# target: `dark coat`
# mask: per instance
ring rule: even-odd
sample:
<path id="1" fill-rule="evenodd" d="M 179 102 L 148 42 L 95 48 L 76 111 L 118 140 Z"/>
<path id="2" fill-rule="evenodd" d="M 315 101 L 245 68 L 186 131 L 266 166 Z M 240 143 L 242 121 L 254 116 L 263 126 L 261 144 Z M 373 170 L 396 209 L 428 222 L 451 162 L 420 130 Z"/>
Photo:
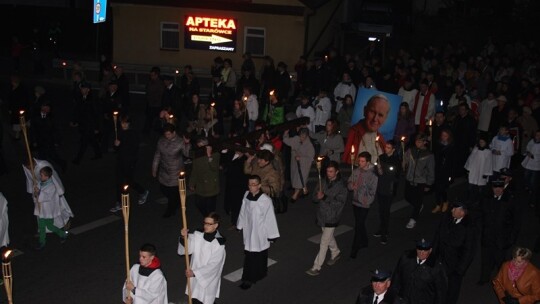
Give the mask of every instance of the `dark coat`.
<path id="1" fill-rule="evenodd" d="M 473 260 L 475 251 L 475 238 L 473 226 L 469 216 L 467 215 L 457 224 L 454 223 L 451 213 L 445 213 L 442 218 L 434 242 L 434 253 L 446 268 L 448 275 L 454 273 L 463 276 Z"/>
<path id="2" fill-rule="evenodd" d="M 519 232 L 520 214 L 517 206 L 517 202 L 513 201 L 510 194 L 505 191 L 499 201 L 492 194 L 483 198 L 481 202 L 482 214 L 482 237 L 481 244 L 485 247 L 495 247 L 501 249 L 507 249 L 514 245 L 517 239 Z"/>
<path id="3" fill-rule="evenodd" d="M 72 122 L 78 124 L 78 129 L 80 133 L 84 134 L 93 135 L 95 130 L 99 130 L 99 118 L 103 116 L 98 116 L 98 114 L 100 109 L 99 105 L 92 97 L 90 92 L 85 99 L 82 95 L 75 101 L 74 111 L 73 115 Z"/>
<path id="4" fill-rule="evenodd" d="M 120 145 L 116 148 L 117 154 L 117 159 L 119 163 L 132 164 L 136 162 L 138 158 L 139 146 L 140 141 L 138 133 L 133 130 L 129 129 L 127 130 L 119 130 L 118 135 L 118 140 L 120 141 Z"/>
<path id="5" fill-rule="evenodd" d="M 314 201 L 319 203 L 317 213 L 317 225 L 321 227 L 337 227 L 341 218 L 341 215 L 347 199 L 348 191 L 344 183 L 339 176 L 335 180 L 330 182 L 326 178 L 322 183 L 322 190 L 325 196 L 320 200 L 318 200 L 315 191 L 314 197 Z"/>
<path id="6" fill-rule="evenodd" d="M 291 81 L 289 73 L 285 70 L 282 74 L 278 71 L 277 70 L 275 77 L 275 84 L 276 94 L 279 100 L 282 101 L 287 98 L 288 98 L 290 89 L 291 87 Z"/>
<path id="7" fill-rule="evenodd" d="M 449 177 L 453 178 L 455 174 L 453 173 L 455 161 L 455 149 L 452 143 L 446 145 L 442 145 L 439 141 L 435 144 L 436 148 L 434 153 L 435 159 L 435 183 L 445 185 L 446 189 L 448 187 Z"/>
<path id="8" fill-rule="evenodd" d="M 391 288 L 394 291 L 409 304 L 440 304 L 445 303 L 447 290 L 447 278 L 443 267 L 432 254 L 428 258 L 422 265 L 418 265 L 416 251 L 412 250 L 406 252 L 400 259 L 396 268 L 393 274 Z"/>
<path id="9" fill-rule="evenodd" d="M 179 112 L 177 111 L 181 110 L 181 92 L 179 88 L 175 85 L 174 84 L 169 88 L 165 88 L 163 93 L 162 106 L 165 107 L 171 107 L 175 113 L 177 117 L 179 116 Z"/>
<path id="10" fill-rule="evenodd" d="M 378 167 L 380 166 L 382 170 L 382 175 L 380 172 L 376 167 L 375 172 L 378 176 L 377 193 L 380 195 L 392 196 L 395 195 L 397 189 L 399 178 L 402 168 L 400 159 L 395 151 L 390 157 L 385 153 L 379 156 L 379 162 Z"/>
<path id="11" fill-rule="evenodd" d="M 357 299 L 356 304 L 373 304 L 374 300 L 374 293 L 373 289 L 371 285 L 369 285 L 362 289 Z M 403 303 L 399 297 L 394 290 L 390 289 L 388 289 L 384 296 L 383 300 L 378 304 L 398 304 Z"/>

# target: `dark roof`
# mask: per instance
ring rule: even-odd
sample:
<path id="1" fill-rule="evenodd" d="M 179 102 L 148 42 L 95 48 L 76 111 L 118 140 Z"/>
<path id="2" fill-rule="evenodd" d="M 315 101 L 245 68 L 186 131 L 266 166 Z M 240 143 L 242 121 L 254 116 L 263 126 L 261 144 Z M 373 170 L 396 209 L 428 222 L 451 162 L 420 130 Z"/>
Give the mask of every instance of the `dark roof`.
<path id="1" fill-rule="evenodd" d="M 268 14 L 282 15 L 303 16 L 305 7 L 301 6 L 264 4 L 257 4 L 244 0 L 200 0 L 196 1 L 190 0 L 185 0 L 181 1 L 175 0 L 111 0 L 112 4 L 134 4 L 160 6 L 179 7 L 216 10 L 235 11 Z M 305 1 L 299 1 L 302 3 Z"/>
<path id="2" fill-rule="evenodd" d="M 329 2 L 329 0 L 298 0 L 302 3 L 311 9 L 317 9 Z"/>

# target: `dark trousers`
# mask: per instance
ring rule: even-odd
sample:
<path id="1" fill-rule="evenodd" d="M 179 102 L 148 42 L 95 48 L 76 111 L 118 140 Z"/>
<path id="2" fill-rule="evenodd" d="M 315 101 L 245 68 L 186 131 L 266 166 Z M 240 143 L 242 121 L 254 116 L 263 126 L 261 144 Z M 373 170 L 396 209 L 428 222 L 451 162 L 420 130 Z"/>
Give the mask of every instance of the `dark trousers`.
<path id="1" fill-rule="evenodd" d="M 380 234 L 384 235 L 388 235 L 389 227 L 390 212 L 390 208 L 392 203 L 393 197 L 392 195 L 385 195 L 377 193 L 377 198 L 379 206 L 379 217 L 380 221 L 379 230 Z"/>
<path id="2" fill-rule="evenodd" d="M 449 185 L 448 179 L 444 179 L 442 180 L 436 180 L 434 185 L 435 189 L 435 197 L 436 203 L 437 205 L 441 205 L 442 203 L 447 202 L 447 192 Z"/>
<path id="3" fill-rule="evenodd" d="M 353 243 L 352 248 L 352 252 L 355 253 L 359 250 L 368 246 L 368 240 L 366 228 L 365 223 L 369 210 L 369 208 L 365 208 L 359 207 L 353 205 L 353 211 L 355 219 L 355 231 Z"/>
<path id="4" fill-rule="evenodd" d="M 463 276 L 453 272 L 448 275 L 448 282 L 447 299 L 446 304 L 457 304 L 459 299 L 461 286 L 462 284 Z"/>
<path id="5" fill-rule="evenodd" d="M 121 199 L 121 194 L 124 186 L 127 185 L 132 189 L 134 189 L 140 196 L 145 192 L 145 188 L 140 185 L 139 183 L 134 180 L 134 174 L 136 162 L 134 161 L 127 161 L 117 160 L 116 182 L 117 186 L 117 199 L 120 203 Z"/>
<path id="6" fill-rule="evenodd" d="M 268 253 L 268 249 L 260 252 L 252 252 L 244 250 L 245 256 L 243 268 L 242 281 L 245 282 L 254 283 L 262 279 L 267 276 L 267 267 Z"/>
<path id="7" fill-rule="evenodd" d="M 166 213 L 170 213 L 174 214 L 180 206 L 180 201 L 179 190 L 178 186 L 166 186 L 162 184 L 160 184 L 160 189 L 167 199 L 168 203 Z"/>
<path id="8" fill-rule="evenodd" d="M 480 186 L 468 183 L 468 191 L 467 196 L 468 194 L 468 200 L 472 202 L 476 202 L 480 200 L 482 196 L 483 190 L 486 187 L 484 186 Z"/>
<path id="9" fill-rule="evenodd" d="M 161 107 L 153 107 L 147 106 L 146 111 L 146 117 L 144 127 L 143 131 L 147 132 L 151 130 L 160 131 L 161 131 L 161 127 L 158 122 L 159 120 L 159 116 L 161 109 Z"/>
<path id="10" fill-rule="evenodd" d="M 203 217 L 205 217 L 212 212 L 216 212 L 217 195 L 213 196 L 206 197 L 198 195 L 195 195 L 195 203 L 197 208 Z"/>
<path id="11" fill-rule="evenodd" d="M 85 132 L 80 134 L 80 144 L 78 152 L 76 157 L 75 160 L 80 162 L 85 153 L 87 148 L 88 148 L 88 145 L 91 145 L 94 151 L 94 157 L 101 157 L 102 155 L 98 142 L 98 135 L 93 133 L 94 132 Z"/>
<path id="12" fill-rule="evenodd" d="M 483 282 L 487 282 L 491 281 L 492 277 L 492 272 L 495 267 L 497 271 L 505 260 L 506 250 L 497 248 L 494 246 L 481 246 L 481 270 L 480 277 L 479 281 Z"/>
<path id="13" fill-rule="evenodd" d="M 418 217 L 423 204 L 423 200 L 425 184 L 420 184 L 412 185 L 410 182 L 406 181 L 405 186 L 405 192 L 404 196 L 408 203 L 409 203 L 413 206 L 413 210 L 410 217 L 416 221 Z"/>

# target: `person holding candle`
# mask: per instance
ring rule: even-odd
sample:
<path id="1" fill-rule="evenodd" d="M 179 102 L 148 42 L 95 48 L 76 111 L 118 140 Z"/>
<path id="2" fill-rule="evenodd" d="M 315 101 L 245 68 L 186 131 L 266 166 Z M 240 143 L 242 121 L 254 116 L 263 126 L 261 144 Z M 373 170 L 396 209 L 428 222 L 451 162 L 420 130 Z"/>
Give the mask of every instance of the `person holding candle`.
<path id="1" fill-rule="evenodd" d="M 397 152 L 393 141 L 389 141 L 385 144 L 384 153 L 380 155 L 378 164 L 375 171 L 378 177 L 377 190 L 377 199 L 379 206 L 379 230 L 372 235 L 380 238 L 380 243 L 384 245 L 388 242 L 390 211 L 392 201 L 396 194 L 400 175 L 401 173 L 401 162 Z"/>
<path id="2" fill-rule="evenodd" d="M 270 197 L 262 192 L 261 187 L 261 178 L 255 174 L 249 177 L 248 185 L 249 189 L 244 196 L 240 213 L 237 223 L 237 229 L 243 232 L 244 251 L 245 255 L 242 278 L 242 283 L 239 287 L 244 290 L 251 288 L 253 284 L 262 279 L 267 275 L 267 270 L 268 250 L 271 244 L 280 237 L 272 201 Z"/>
<path id="3" fill-rule="evenodd" d="M 76 156 L 71 163 L 78 165 L 81 161 L 89 144 L 91 145 L 94 151 L 94 157 L 91 159 L 100 159 L 102 156 L 102 152 L 99 145 L 100 127 L 100 118 L 98 118 L 98 106 L 96 102 L 92 97 L 90 85 L 86 82 L 80 83 L 80 94 L 76 95 L 74 110 L 74 114 L 70 124 L 73 127 L 77 127 L 80 135 L 80 145 Z"/>
<path id="4" fill-rule="evenodd" d="M 331 118 L 332 104 L 330 100 L 327 96 L 327 90 L 321 89 L 318 94 L 315 98 L 313 102 L 313 106 L 315 110 L 315 116 L 313 121 L 315 132 L 320 132 L 325 130 L 327 120 Z"/>
<path id="5" fill-rule="evenodd" d="M 34 186 L 34 193 L 33 197 L 35 205 L 34 215 L 38 217 L 39 240 L 39 244 L 36 250 L 41 250 L 45 247 L 46 241 L 46 228 L 58 235 L 61 239 L 61 243 L 65 242 L 69 233 L 54 225 L 54 218 L 59 216 L 61 212 L 60 205 L 60 197 L 55 184 L 51 178 L 53 174 L 52 168 L 47 166 L 42 168 L 40 171 L 40 178 L 38 184 Z"/>
<path id="6" fill-rule="evenodd" d="M 180 256 L 185 254 L 185 239 L 188 238 L 188 249 L 191 256 L 191 262 L 185 272 L 186 277 L 190 279 L 192 300 L 193 304 L 214 304 L 216 298 L 219 298 L 221 281 L 221 276 L 226 257 L 225 244 L 225 238 L 221 236 L 218 230 L 220 223 L 220 216 L 216 213 L 212 212 L 204 218 L 204 227 L 188 234 L 189 230 L 182 229 L 177 252 Z M 188 293 L 186 288 L 186 295 Z"/>
<path id="7" fill-rule="evenodd" d="M 330 266 L 334 265 L 341 257 L 339 248 L 334 237 L 334 230 L 339 224 L 342 212 L 346 202 L 347 196 L 347 190 L 346 186 L 342 180 L 339 171 L 339 163 L 335 161 L 331 161 L 326 168 L 326 178 L 324 179 L 322 188 L 315 192 L 314 201 L 318 203 L 318 206 L 316 218 L 317 224 L 322 230 L 319 252 L 316 257 L 313 266 L 305 272 L 309 275 L 314 276 L 318 275 L 324 263 L 328 249 L 331 253 L 331 258 L 326 264 Z"/>
<path id="8" fill-rule="evenodd" d="M 139 194 L 138 204 L 142 205 L 146 202 L 149 195 L 149 190 L 146 189 L 134 180 L 135 170 L 138 157 L 139 147 L 139 143 L 140 141 L 137 133 L 130 128 L 131 124 L 131 121 L 128 115 L 124 114 L 120 118 L 121 131 L 119 133 L 118 139 L 115 140 L 114 145 L 117 152 L 116 188 L 117 205 L 109 211 L 114 212 L 121 210 L 122 207 L 120 203 L 121 199 L 121 194 L 123 186 L 127 184 Z"/>
<path id="9" fill-rule="evenodd" d="M 405 140 L 409 141 L 416 132 L 415 127 L 413 114 L 409 108 L 409 104 L 403 101 L 400 105 L 398 116 L 394 133 L 394 141 L 397 142 L 401 140 L 404 137 Z M 408 146 L 408 142 L 403 141 L 405 145 Z"/>
<path id="10" fill-rule="evenodd" d="M 420 84 L 420 90 L 416 94 L 414 99 L 412 112 L 413 112 L 415 124 L 417 131 L 421 133 L 426 133 L 426 121 L 433 117 L 435 113 L 435 96 L 429 89 L 429 83 L 427 79 L 423 79 Z"/>
<path id="11" fill-rule="evenodd" d="M 269 101 L 264 108 L 264 111 L 262 116 L 262 120 L 267 123 L 268 126 L 274 126 L 283 123 L 285 119 L 284 111 L 284 106 L 282 102 L 278 99 L 276 95 L 272 94 L 269 97 Z"/>
<path id="12" fill-rule="evenodd" d="M 499 134 L 493 138 L 490 144 L 490 148 L 492 152 L 493 156 L 493 166 L 494 176 L 497 177 L 500 173 L 501 169 L 510 167 L 511 156 L 512 157 L 514 153 L 514 148 L 512 140 L 507 126 L 504 125 L 499 128 Z"/>
<path id="13" fill-rule="evenodd" d="M 308 194 L 307 184 L 307 180 L 309 176 L 309 172 L 312 165 L 315 154 L 315 150 L 309 136 L 309 132 L 307 128 L 301 128 L 298 133 L 299 135 L 293 137 L 289 137 L 289 130 L 285 131 L 283 138 L 283 142 L 287 145 L 290 146 L 292 151 L 291 156 L 291 161 L 290 170 L 292 187 L 294 188 L 294 192 L 291 197 L 291 203 L 294 203 L 300 196 L 302 190 L 304 195 Z"/>
<path id="14" fill-rule="evenodd" d="M 127 304 L 169 304 L 167 293 L 167 282 L 161 269 L 161 262 L 156 253 L 157 251 L 155 245 L 146 243 L 139 250 L 139 263 L 132 266 L 130 273 L 130 280 L 124 283 L 122 295 L 123 302 Z"/>
<path id="15" fill-rule="evenodd" d="M 434 182 L 435 176 L 434 168 L 435 166 L 435 162 L 433 154 L 427 149 L 427 136 L 422 133 L 416 134 L 415 144 L 406 153 L 403 160 L 403 164 L 405 173 L 405 200 L 411 204 L 413 208 L 409 221 L 406 226 L 407 229 L 411 229 L 415 227 L 420 212 L 423 206 L 423 201 L 424 193 L 428 191 Z"/>
<path id="16" fill-rule="evenodd" d="M 352 116 L 354 111 L 353 98 L 352 96 L 347 94 L 343 99 L 342 106 L 338 114 L 338 118 L 337 119 L 339 123 L 340 128 L 339 132 L 343 138 L 344 142 L 347 140 L 349 129 L 351 128 L 351 124 Z"/>
<path id="17" fill-rule="evenodd" d="M 353 191 L 352 200 L 352 204 L 355 220 L 355 231 L 350 258 L 355 259 L 359 250 L 368 246 L 368 240 L 365 223 L 369 210 L 370 206 L 374 201 L 377 188 L 378 178 L 374 171 L 374 167 L 371 163 L 371 156 L 368 152 L 364 151 L 358 154 L 358 167 L 352 173 L 348 180 L 348 190 Z"/>
<path id="18" fill-rule="evenodd" d="M 303 95 L 299 97 L 300 101 L 300 105 L 297 108 L 295 113 L 296 113 L 297 118 L 305 117 L 309 118 L 309 123 L 307 124 L 307 128 L 308 128 L 310 132 L 315 132 L 314 122 L 315 120 L 315 111 L 312 105 L 308 96 L 304 95 Z"/>
<path id="19" fill-rule="evenodd" d="M 199 138 L 196 143 L 197 148 L 200 152 L 200 156 L 194 158 L 192 168 L 192 174 L 189 180 L 189 188 L 195 192 L 195 205 L 203 217 L 216 210 L 217 198 L 220 191 L 219 173 L 220 169 L 220 153 L 215 151 L 206 138 Z"/>
<path id="20" fill-rule="evenodd" d="M 454 121 L 452 130 L 455 135 L 454 139 L 455 151 L 455 176 L 461 176 L 465 173 L 463 167 L 476 142 L 477 124 L 474 118 L 470 114 L 469 106 L 465 103 L 458 104 L 458 114 Z"/>
<path id="21" fill-rule="evenodd" d="M 344 144 L 342 138 L 338 134 L 338 122 L 333 119 L 328 119 L 326 122 L 325 130 L 317 133 L 310 133 L 310 136 L 317 140 L 320 146 L 320 150 L 319 154 L 325 157 L 325 164 L 329 161 L 335 161 L 339 163 L 341 155 L 344 151 Z"/>
<path id="22" fill-rule="evenodd" d="M 453 135 L 451 131 L 447 129 L 448 130 L 442 130 L 439 138 L 435 145 L 434 153 L 435 161 L 435 180 L 434 184 L 435 188 L 435 200 L 436 206 L 432 209 L 432 213 L 438 213 L 440 212 L 445 213 L 448 209 L 448 201 L 447 194 L 449 185 L 453 182 L 455 169 L 456 169 L 455 158 L 455 150 L 453 140 Z"/>
<path id="23" fill-rule="evenodd" d="M 245 101 L 246 110 L 247 112 L 247 116 L 248 132 L 252 132 L 255 128 L 255 121 L 258 119 L 259 115 L 259 104 L 257 98 L 257 96 L 251 92 L 251 88 L 247 87 L 246 86 L 243 90 L 243 97 Z"/>
<path id="24" fill-rule="evenodd" d="M 345 151 L 351 151 L 351 146 L 357 147 L 356 154 L 365 151 L 372 155 L 378 155 L 378 150 L 383 150 L 385 142 L 383 136 L 378 131 L 380 127 L 384 124 L 390 111 L 390 103 L 384 94 L 376 94 L 369 99 L 364 109 L 364 118 L 350 128 L 345 149 Z M 351 164 L 350 153 L 344 153 L 342 159 L 346 164 Z M 376 141 L 377 136 L 379 136 L 379 141 Z"/>
<path id="25" fill-rule="evenodd" d="M 473 149 L 465 164 L 464 168 L 468 171 L 468 198 L 470 201 L 475 202 L 479 200 L 484 192 L 483 189 L 488 182 L 488 178 L 493 175 L 492 162 L 492 153 L 489 149 L 487 140 L 485 135 L 480 135 L 477 145 Z"/>

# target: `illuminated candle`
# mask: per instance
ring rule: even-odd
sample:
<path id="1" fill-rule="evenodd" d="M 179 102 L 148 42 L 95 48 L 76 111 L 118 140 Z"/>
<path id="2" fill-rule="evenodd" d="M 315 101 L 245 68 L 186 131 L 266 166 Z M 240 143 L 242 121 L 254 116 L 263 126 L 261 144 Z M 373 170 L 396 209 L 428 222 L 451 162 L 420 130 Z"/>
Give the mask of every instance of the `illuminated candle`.
<path id="1" fill-rule="evenodd" d="M 214 119 L 214 112 L 215 102 L 212 102 L 211 105 L 211 136 L 213 136 L 214 132 L 214 127 L 213 129 L 214 123 L 213 124 Z"/>
<path id="2" fill-rule="evenodd" d="M 186 185 L 185 172 L 181 171 L 178 178 L 179 188 L 180 201 L 181 205 L 181 212 L 183 224 L 183 230 L 187 230 L 186 202 Z M 186 266 L 189 270 L 190 266 L 190 262 L 188 244 L 188 237 L 184 237 L 184 253 Z M 190 281 L 190 277 L 187 277 L 188 300 L 188 304 L 192 302 L 191 286 Z"/>
<path id="3" fill-rule="evenodd" d="M 321 175 L 322 161 L 324 158 L 325 157 L 319 156 L 317 158 L 316 166 L 317 166 L 319 181 L 319 191 L 322 192 L 322 179 Z"/>
<path id="4" fill-rule="evenodd" d="M 405 151 L 405 139 L 406 139 L 403 135 L 401 138 L 402 157 L 404 157 Z"/>
<path id="5" fill-rule="evenodd" d="M 128 184 L 123 186 L 121 197 L 122 210 L 124 222 L 124 231 L 125 251 L 126 273 L 126 282 L 130 282 L 130 272 L 129 249 L 129 225 L 130 205 L 129 188 Z"/>
<path id="6" fill-rule="evenodd" d="M 113 114 L 113 119 L 115 134 L 115 139 L 118 140 L 117 122 L 118 114 L 120 114 L 116 111 L 114 111 Z"/>
<path id="7" fill-rule="evenodd" d="M 11 258 L 13 251 L 9 249 L 6 249 L 2 255 L 2 266 L 3 280 L 7 296 L 8 302 L 10 304 L 14 303 L 13 302 L 12 297 L 12 293 L 13 279 L 12 275 Z"/>

